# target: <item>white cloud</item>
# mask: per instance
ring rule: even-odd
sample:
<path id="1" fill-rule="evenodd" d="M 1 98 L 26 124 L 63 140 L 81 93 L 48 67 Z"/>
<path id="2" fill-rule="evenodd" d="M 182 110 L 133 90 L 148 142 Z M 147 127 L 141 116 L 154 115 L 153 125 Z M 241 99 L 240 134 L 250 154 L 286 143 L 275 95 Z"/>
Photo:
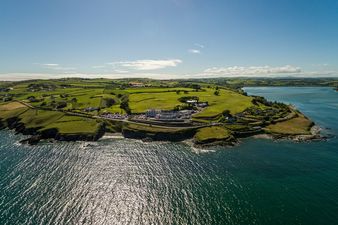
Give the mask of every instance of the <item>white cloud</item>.
<path id="1" fill-rule="evenodd" d="M 115 62 L 109 63 L 107 64 L 112 65 L 116 67 L 121 67 L 130 69 L 135 70 L 145 71 L 148 70 L 154 70 L 163 69 L 169 67 L 175 67 L 179 64 L 182 63 L 182 60 L 178 59 L 169 59 L 167 60 L 141 60 L 129 61 Z"/>
<path id="2" fill-rule="evenodd" d="M 46 69 L 61 71 L 73 71 L 77 69 L 74 67 L 64 67 L 59 64 L 53 63 L 47 63 L 43 64 L 39 63 L 34 63 L 37 65 L 39 65 Z"/>
<path id="3" fill-rule="evenodd" d="M 59 65 L 60 64 L 48 63 L 46 64 L 41 64 L 41 65 L 49 67 L 58 67 Z"/>
<path id="4" fill-rule="evenodd" d="M 90 68 L 95 69 L 101 69 L 106 67 L 103 65 L 96 65 L 98 66 L 93 66 Z"/>
<path id="5" fill-rule="evenodd" d="M 140 78 L 163 79 L 179 79 L 198 78 L 221 77 L 229 77 L 248 76 L 246 75 L 206 75 L 205 73 L 201 74 L 180 74 L 158 73 L 149 73 L 145 72 L 135 73 L 124 73 L 125 71 L 116 71 L 109 73 L 110 72 L 102 73 L 77 73 L 73 72 L 67 73 L 0 73 L 0 81 L 2 80 L 17 81 L 21 80 L 38 79 L 54 79 L 71 77 L 84 78 L 107 78 L 111 79 L 128 78 Z M 286 74 L 282 73 L 274 75 L 260 75 L 256 74 L 256 76 L 267 77 L 284 77 L 286 76 L 304 78 L 310 78 L 329 77 L 338 78 L 338 71 L 310 71 L 308 72 L 304 72 L 291 74 Z"/>
<path id="6" fill-rule="evenodd" d="M 200 50 L 196 49 L 189 49 L 188 52 L 194 54 L 199 54 L 202 52 Z"/>
<path id="7" fill-rule="evenodd" d="M 266 66 L 255 66 L 245 67 L 241 66 L 223 67 L 214 67 L 206 69 L 202 74 L 202 75 L 211 76 L 248 76 L 246 75 L 253 76 L 265 76 L 281 74 L 299 74 L 302 72 L 301 68 L 289 65 L 285 65 L 287 66 L 276 67 Z"/>
<path id="8" fill-rule="evenodd" d="M 125 74 L 129 71 L 115 71 L 111 73 L 99 73 L 101 74 L 95 73 L 52 73 L 54 74 L 48 73 L 0 73 L 0 81 L 15 81 L 35 79 L 50 79 L 71 78 L 105 78 L 110 79 L 133 78 L 140 78 L 163 79 L 179 79 L 183 76 L 178 74 L 156 73 L 135 73 Z"/>
<path id="9" fill-rule="evenodd" d="M 114 69 L 116 70 L 112 71 L 119 74 L 122 74 L 129 73 L 129 71 L 125 70 Z"/>
<path id="10" fill-rule="evenodd" d="M 330 65 L 327 63 L 321 63 L 319 64 L 314 64 L 311 66 L 320 67 L 327 67 Z"/>

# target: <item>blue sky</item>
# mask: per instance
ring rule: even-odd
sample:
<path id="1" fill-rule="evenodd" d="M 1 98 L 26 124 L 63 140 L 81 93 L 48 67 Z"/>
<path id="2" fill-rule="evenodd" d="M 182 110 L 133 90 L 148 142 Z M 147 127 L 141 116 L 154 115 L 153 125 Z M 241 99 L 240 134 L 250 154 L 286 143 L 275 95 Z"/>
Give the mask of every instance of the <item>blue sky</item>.
<path id="1" fill-rule="evenodd" d="M 51 78 L 70 76 L 99 77 L 141 77 L 166 78 L 240 76 L 338 76 L 338 0 L 332 0 L 216 0 L 210 1 L 200 0 L 49 0 L 0 0 L 0 79 Z"/>

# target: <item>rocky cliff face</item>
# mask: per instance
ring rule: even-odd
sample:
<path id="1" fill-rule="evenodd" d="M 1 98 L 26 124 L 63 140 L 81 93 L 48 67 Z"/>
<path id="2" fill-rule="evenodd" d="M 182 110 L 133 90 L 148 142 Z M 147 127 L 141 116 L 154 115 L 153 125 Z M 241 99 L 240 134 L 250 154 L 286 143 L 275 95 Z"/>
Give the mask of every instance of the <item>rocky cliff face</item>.
<path id="1" fill-rule="evenodd" d="M 53 139 L 63 141 L 96 141 L 103 136 L 105 132 L 105 127 L 102 123 L 98 131 L 94 134 L 62 134 L 56 129 L 55 128 L 43 130 L 44 131 L 38 131 L 43 127 L 30 128 L 26 128 L 24 123 L 21 122 L 17 117 L 13 117 L 8 119 L 4 122 L 0 120 L 0 128 L 6 128 L 6 127 L 12 130 L 15 130 L 16 133 L 20 133 L 26 135 L 30 135 L 32 136 L 28 138 L 21 141 L 23 143 L 33 144 L 37 144 L 40 140 L 45 139 Z"/>

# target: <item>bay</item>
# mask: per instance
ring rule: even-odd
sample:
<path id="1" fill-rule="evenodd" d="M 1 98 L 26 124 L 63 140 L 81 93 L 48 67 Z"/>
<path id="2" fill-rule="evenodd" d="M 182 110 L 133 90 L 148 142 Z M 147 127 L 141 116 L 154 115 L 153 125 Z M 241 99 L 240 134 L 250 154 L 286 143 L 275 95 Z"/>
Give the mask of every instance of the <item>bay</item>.
<path id="1" fill-rule="evenodd" d="M 161 142 L 143 143 L 139 141 L 126 139 L 103 139 L 95 143 L 83 142 L 70 142 L 42 143 L 36 146 L 20 145 L 18 141 L 24 137 L 7 130 L 0 130 L 0 224 L 174 224 L 336 224 L 338 220 L 338 142 L 336 136 L 338 132 L 338 94 L 330 88 L 256 87 L 244 89 L 250 94 L 264 96 L 269 99 L 293 104 L 322 128 L 324 133 L 334 136 L 326 141 L 299 143 L 288 141 L 276 141 L 250 138 L 241 140 L 240 146 L 228 148 L 216 147 L 206 153 L 198 153 L 183 143 L 171 143 Z"/>

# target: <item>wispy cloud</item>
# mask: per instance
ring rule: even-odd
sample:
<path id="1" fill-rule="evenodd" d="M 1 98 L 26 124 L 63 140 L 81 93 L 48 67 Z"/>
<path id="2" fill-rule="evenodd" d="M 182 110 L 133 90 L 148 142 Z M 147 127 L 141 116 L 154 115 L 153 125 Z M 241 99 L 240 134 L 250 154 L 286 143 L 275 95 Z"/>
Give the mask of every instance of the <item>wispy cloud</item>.
<path id="1" fill-rule="evenodd" d="M 113 72 L 120 74 L 124 74 L 129 73 L 129 72 L 130 71 L 126 70 L 115 69 Z"/>
<path id="2" fill-rule="evenodd" d="M 59 65 L 61 64 L 53 63 L 35 63 L 33 64 L 39 65 L 44 68 L 47 69 L 61 71 L 73 71 L 77 69 L 74 67 L 66 67 Z"/>
<path id="3" fill-rule="evenodd" d="M 115 62 L 109 63 L 107 64 L 112 65 L 119 68 L 127 68 L 133 70 L 145 71 L 150 70 L 155 70 L 162 69 L 170 67 L 175 67 L 179 64 L 182 63 L 182 60 L 178 59 L 170 59 L 166 60 L 143 60 L 127 61 Z"/>
<path id="4" fill-rule="evenodd" d="M 189 49 L 188 52 L 194 54 L 199 54 L 202 52 L 200 50 L 196 49 Z"/>
<path id="5" fill-rule="evenodd" d="M 236 77 L 247 76 L 250 74 L 233 75 L 205 74 L 207 73 L 195 74 L 186 74 L 158 73 L 143 72 L 127 73 L 123 73 L 127 71 L 112 71 L 114 72 L 100 73 L 75 73 L 77 72 L 69 73 L 0 73 L 0 80 L 6 80 L 15 81 L 19 80 L 40 79 L 53 79 L 70 77 L 87 78 L 108 78 L 112 79 L 123 78 L 141 78 L 164 79 L 175 79 L 198 78 L 223 77 Z M 338 77 L 338 71 L 307 71 L 303 72 L 289 74 L 285 73 L 273 74 L 251 74 L 251 76 L 255 77 L 283 77 L 288 76 L 293 77 L 306 78 L 313 77 L 311 78 L 326 77 Z"/>
<path id="6" fill-rule="evenodd" d="M 264 66 L 255 66 L 245 67 L 241 66 L 223 67 L 214 67 L 206 69 L 202 74 L 202 75 L 211 76 L 248 76 L 246 75 L 253 76 L 266 76 L 280 74 L 298 74 L 302 72 L 301 68 L 289 65 L 285 65 L 285 66 L 278 67 Z"/>
<path id="7" fill-rule="evenodd" d="M 314 64 L 311 66 L 320 67 L 327 67 L 330 65 L 327 63 L 321 63 L 319 64 Z"/>
<path id="8" fill-rule="evenodd" d="M 95 69 L 101 69 L 106 67 L 103 65 L 95 65 L 97 66 L 93 66 L 90 68 Z"/>
<path id="9" fill-rule="evenodd" d="M 46 64 L 40 64 L 40 65 L 48 67 L 58 67 L 59 65 L 60 64 L 48 63 Z"/>

